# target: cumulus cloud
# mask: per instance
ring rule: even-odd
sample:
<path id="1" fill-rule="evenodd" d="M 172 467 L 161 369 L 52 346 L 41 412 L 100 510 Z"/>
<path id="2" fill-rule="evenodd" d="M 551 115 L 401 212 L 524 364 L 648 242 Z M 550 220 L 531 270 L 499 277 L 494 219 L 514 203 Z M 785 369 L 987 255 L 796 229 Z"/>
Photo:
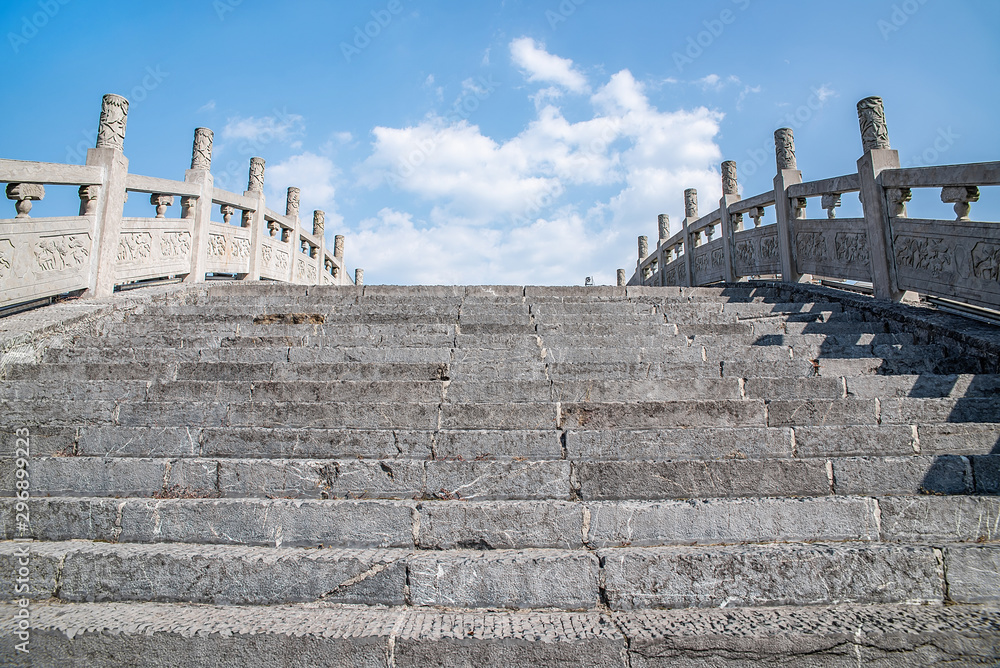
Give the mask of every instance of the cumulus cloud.
<path id="1" fill-rule="evenodd" d="M 514 62 L 526 75 L 528 82 L 554 83 L 574 93 L 585 93 L 590 90 L 586 78 L 573 67 L 573 61 L 548 53 L 543 45 L 539 45 L 531 37 L 522 37 L 513 40 L 510 44 L 511 55 Z"/>
<path id="2" fill-rule="evenodd" d="M 244 140 L 258 144 L 265 144 L 273 140 L 283 141 L 300 134 L 304 131 L 304 118 L 298 114 L 277 113 L 275 115 L 258 118 L 252 116 L 245 118 L 237 116 L 228 119 L 221 134 L 223 139 L 230 140 Z"/>
<path id="3" fill-rule="evenodd" d="M 704 108 L 663 112 L 651 104 L 645 85 L 626 69 L 614 75 L 590 96 L 591 117 L 571 122 L 554 100 L 538 105 L 535 118 L 516 136 L 502 141 L 485 135 L 478 126 L 433 115 L 418 124 L 400 128 L 375 127 L 372 152 L 359 169 L 360 184 L 372 189 L 387 188 L 416 197 L 423 206 L 422 215 L 388 208 L 363 223 L 355 239 L 358 261 L 364 263 L 371 281 L 386 282 L 580 284 L 586 276 L 595 276 L 599 282 L 613 282 L 615 266 L 631 270 L 635 261 L 635 234 L 655 234 L 657 213 L 670 214 L 676 230 L 683 215 L 683 189 L 697 187 L 704 203 L 718 200 L 722 189 L 717 167 L 722 155 L 715 141 L 723 115 Z"/>
<path id="4" fill-rule="evenodd" d="M 324 210 L 327 214 L 327 229 L 331 228 L 331 223 L 338 223 L 342 220 L 336 212 L 336 188 L 334 184 L 339 172 L 329 158 L 308 152 L 304 152 L 267 168 L 267 176 L 265 180 L 269 205 L 280 213 L 284 213 L 284 205 L 274 206 L 270 202 L 284 202 L 286 198 L 287 188 L 291 186 L 300 188 L 300 218 L 309 230 L 313 210 Z"/>

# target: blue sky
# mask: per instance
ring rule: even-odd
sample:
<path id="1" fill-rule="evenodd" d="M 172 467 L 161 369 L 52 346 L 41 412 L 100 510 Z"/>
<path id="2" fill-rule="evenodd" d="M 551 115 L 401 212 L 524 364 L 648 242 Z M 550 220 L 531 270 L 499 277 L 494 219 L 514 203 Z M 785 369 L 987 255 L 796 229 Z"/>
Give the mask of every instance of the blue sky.
<path id="1" fill-rule="evenodd" d="M 699 188 L 703 213 L 717 206 L 720 161 L 737 160 L 745 196 L 770 189 L 774 171 L 772 131 L 788 124 L 796 130 L 799 164 L 807 181 L 851 172 L 862 151 L 854 104 L 870 94 L 885 97 L 891 142 L 905 165 L 991 161 L 1000 158 L 1000 4 L 994 0 L 844 0 L 834 3 L 776 0 L 713 0 L 708 2 L 573 0 L 450 2 L 426 0 L 385 0 L 345 3 L 245 0 L 177 0 L 167 3 L 5 0 L 0 8 L 6 78 L 0 158 L 81 163 L 94 140 L 102 95 L 112 91 L 131 99 L 125 150 L 132 172 L 180 180 L 189 162 L 194 127 L 214 129 L 216 186 L 243 192 L 250 156 L 266 158 L 269 206 L 282 210 L 286 187 L 301 186 L 303 219 L 313 208 L 327 211 L 327 235 L 346 234 L 348 266 L 365 268 L 368 283 L 450 283 L 581 284 L 587 275 L 612 284 L 616 267 L 634 268 L 636 235 L 656 236 L 656 214 L 669 213 L 676 231 L 686 186 Z M 948 215 L 930 194 L 915 199 L 910 215 Z M 37 215 L 59 215 L 68 199 L 54 195 L 36 206 Z M 148 215 L 146 205 L 130 201 L 132 215 Z"/>

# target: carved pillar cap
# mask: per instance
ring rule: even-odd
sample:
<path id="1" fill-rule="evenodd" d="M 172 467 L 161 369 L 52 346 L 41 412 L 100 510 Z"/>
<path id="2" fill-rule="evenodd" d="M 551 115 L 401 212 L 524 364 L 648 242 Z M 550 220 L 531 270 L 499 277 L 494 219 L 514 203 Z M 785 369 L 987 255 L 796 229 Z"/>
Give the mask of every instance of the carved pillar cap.
<path id="1" fill-rule="evenodd" d="M 129 105 L 128 99 L 114 94 L 107 94 L 103 96 L 98 136 L 96 146 L 98 148 L 109 148 L 119 151 L 123 151 Z"/>
<path id="2" fill-rule="evenodd" d="M 864 151 L 887 149 L 891 149 L 888 134 L 882 97 L 869 97 L 860 101 L 857 106 Z"/>
<path id="3" fill-rule="evenodd" d="M 626 285 L 626 273 L 624 269 L 617 269 L 617 286 L 622 287 Z"/>
<path id="4" fill-rule="evenodd" d="M 81 200 L 97 200 L 99 197 L 100 189 L 100 185 L 85 185 L 79 187 L 78 193 Z"/>
<path id="5" fill-rule="evenodd" d="M 295 187 L 289 187 L 287 191 L 286 204 L 286 216 L 297 218 L 299 214 L 300 189 Z"/>
<path id="6" fill-rule="evenodd" d="M 774 135 L 775 141 L 776 163 L 778 171 L 787 170 L 797 170 L 797 161 L 795 152 L 794 135 L 792 128 L 781 128 L 776 131 Z"/>
<path id="7" fill-rule="evenodd" d="M 355 274 L 355 286 L 362 286 L 364 283 L 364 269 L 356 269 Z"/>
<path id="8" fill-rule="evenodd" d="M 194 137 L 192 157 L 191 169 L 196 170 L 203 170 L 207 171 L 211 169 L 214 132 L 207 128 L 196 128 Z"/>
<path id="9" fill-rule="evenodd" d="M 908 188 L 887 188 L 885 192 L 890 217 L 896 218 L 899 217 L 903 218 L 907 217 L 906 208 L 906 203 L 912 200 L 912 191 Z"/>
<path id="10" fill-rule="evenodd" d="M 647 236 L 638 236 L 638 248 L 639 260 L 641 261 L 648 257 L 648 240 Z"/>
<path id="11" fill-rule="evenodd" d="M 344 245 L 345 239 L 343 235 L 336 235 L 334 242 L 334 249 L 335 257 L 339 259 L 343 259 L 344 255 Z"/>
<path id="12" fill-rule="evenodd" d="M 316 209 L 313 214 L 313 236 L 321 236 L 325 229 L 325 212 Z"/>
<path id="13" fill-rule="evenodd" d="M 698 218 L 698 191 L 695 189 L 688 189 L 684 191 L 685 203 L 685 215 L 687 218 L 696 219 Z"/>
<path id="14" fill-rule="evenodd" d="M 669 235 L 670 222 L 669 215 L 665 214 L 661 214 L 658 216 L 659 238 L 661 240 L 669 239 L 670 233 Z"/>
<path id="15" fill-rule="evenodd" d="M 248 188 L 246 189 L 250 192 L 263 192 L 265 167 L 265 159 L 258 157 L 251 157 L 250 162 Z"/>
<path id="16" fill-rule="evenodd" d="M 836 219 L 836 209 L 842 205 L 842 195 L 838 193 L 832 193 L 822 195 L 821 204 L 822 208 L 826 210 L 829 219 Z"/>
<path id="17" fill-rule="evenodd" d="M 726 161 L 721 164 L 722 172 L 723 195 L 738 195 L 737 165 L 736 162 L 732 161 Z"/>

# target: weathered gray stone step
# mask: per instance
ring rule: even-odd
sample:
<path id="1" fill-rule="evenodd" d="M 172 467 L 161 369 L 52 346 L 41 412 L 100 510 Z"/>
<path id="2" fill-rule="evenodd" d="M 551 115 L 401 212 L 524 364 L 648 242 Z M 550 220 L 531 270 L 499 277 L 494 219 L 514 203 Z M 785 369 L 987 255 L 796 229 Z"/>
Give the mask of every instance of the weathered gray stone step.
<path id="1" fill-rule="evenodd" d="M 944 568 L 948 573 L 947 601 L 978 604 L 1000 602 L 1000 548 L 993 546 L 949 546 L 942 550 L 922 546 L 855 544 L 609 548 L 596 551 L 543 549 L 479 551 L 333 550 L 166 544 L 121 544 L 49 542 L 31 544 L 31 599 L 82 602 L 148 601 L 249 605 L 316 602 L 475 608 L 596 610 L 603 596 L 611 610 L 704 607 L 746 607 L 848 603 L 943 603 L 946 599 Z M 14 583 L 17 543 L 0 543 L 6 585 Z M 7 586 L 3 595 L 9 601 L 14 587 Z"/>
<path id="2" fill-rule="evenodd" d="M 1000 494 L 1000 454 L 968 456 L 910 455 L 795 459 L 627 460 L 419 460 L 408 458 L 373 460 L 350 459 L 240 458 L 36 457 L 30 463 L 32 491 L 39 496 L 61 496 L 289 498 L 458 499 L 474 500 L 519 499 L 649 500 L 718 497 L 945 494 Z M 14 495 L 14 460 L 0 458 L 0 478 L 8 495 Z"/>
<path id="3" fill-rule="evenodd" d="M 913 334 L 853 334 L 848 335 L 804 334 L 799 335 L 777 334 L 725 334 L 685 335 L 675 332 L 675 327 L 667 325 L 646 333 L 561 334 L 557 331 L 539 334 L 546 346 L 587 348 L 604 345 L 619 348 L 668 347 L 689 346 L 722 349 L 742 350 L 748 347 L 783 347 L 806 348 L 811 347 L 829 353 L 862 349 L 870 355 L 873 346 L 892 345 L 914 345 Z"/>
<path id="4" fill-rule="evenodd" d="M 33 501 L 31 536 L 42 541 L 85 540 L 131 543 L 173 542 L 236 545 L 317 547 L 450 549 L 474 547 L 484 549 L 560 548 L 760 543 L 798 541 L 871 541 L 981 544 L 1000 541 L 1000 499 L 985 496 L 921 497 L 883 497 L 719 499 L 672 501 L 577 502 L 501 501 L 479 502 L 431 501 L 344 501 L 233 499 L 171 499 L 47 498 Z M 0 500 L 0 506 L 12 511 L 0 521 L 4 540 L 19 534 L 14 524 L 13 500 Z"/>
<path id="5" fill-rule="evenodd" d="M 37 498 L 32 501 L 30 538 L 46 541 L 87 540 L 114 543 L 185 543 L 280 547 L 466 549 L 570 549 L 637 546 L 641 547 L 831 541 L 969 543 L 1000 543 L 1000 499 L 988 496 L 915 497 L 847 497 L 724 499 L 640 501 L 476 501 L 221 499 L 114 499 L 105 497 Z M 0 540 L 18 537 L 14 499 L 0 499 Z"/>
<path id="6" fill-rule="evenodd" d="M 993 606 L 894 605 L 613 612 L 463 612 L 397 608 L 382 609 L 341 606 L 208 606 L 148 603 L 39 603 L 32 612 L 30 648 L 35 664 L 81 668 L 145 668 L 164 665 L 269 667 L 283 664 L 396 668 L 455 665 L 471 666 L 502 665 L 512 668 L 558 667 L 631 667 L 771 665 L 780 664 L 804 666 L 875 665 L 890 668 L 910 668 L 917 665 L 989 665 L 1000 652 L 1000 608 Z M 13 633 L 4 628 L 0 658 L 18 666 Z M 13 608 L 2 613 L 13 619 Z"/>
<path id="7" fill-rule="evenodd" d="M 173 363 L 151 362 L 141 363 L 126 362 L 122 363 L 64 363 L 12 364 L 7 370 L 7 380 L 43 381 L 56 380 L 74 381 L 97 380 L 192 380 L 215 381 L 297 381 L 301 380 L 410 381 L 440 380 L 448 377 L 449 364 L 370 363 L 310 364 L 254 362 L 239 362 L 203 363 L 187 362 Z"/>

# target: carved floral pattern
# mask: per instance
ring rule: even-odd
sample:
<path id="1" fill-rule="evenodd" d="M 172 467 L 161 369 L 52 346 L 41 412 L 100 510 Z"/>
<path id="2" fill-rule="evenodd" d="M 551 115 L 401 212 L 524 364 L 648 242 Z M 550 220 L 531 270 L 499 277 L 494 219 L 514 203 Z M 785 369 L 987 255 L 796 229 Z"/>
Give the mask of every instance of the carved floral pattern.
<path id="1" fill-rule="evenodd" d="M 233 241 L 232 257 L 235 259 L 245 259 L 250 257 L 251 246 L 250 239 L 234 238 Z"/>
<path id="2" fill-rule="evenodd" d="M 278 251 L 275 255 L 275 262 L 277 270 L 287 270 L 289 266 L 289 253 L 282 251 Z"/>
<path id="3" fill-rule="evenodd" d="M 262 256 L 263 264 L 270 267 L 272 260 L 273 256 L 273 252 L 270 246 L 264 245 L 266 246 L 262 246 Z"/>
<path id="4" fill-rule="evenodd" d="M 803 260 L 822 261 L 825 256 L 825 245 L 822 233 L 816 232 L 801 232 L 796 235 L 796 241 L 797 259 Z"/>
<path id="5" fill-rule="evenodd" d="M 896 250 L 896 261 L 898 267 L 908 267 L 915 270 L 927 271 L 936 276 L 940 274 L 954 266 L 951 248 L 940 238 L 897 236 L 894 240 L 894 246 Z"/>
<path id="6" fill-rule="evenodd" d="M 0 242 L 0 279 L 4 279 L 11 267 L 11 263 L 13 254 L 13 245 L 11 241 L 7 239 L 2 239 Z"/>
<path id="7" fill-rule="evenodd" d="M 761 258 L 764 262 L 777 260 L 779 256 L 779 245 L 777 235 L 773 235 L 762 238 L 760 244 L 760 250 Z"/>
<path id="8" fill-rule="evenodd" d="M 209 236 L 208 251 L 208 255 L 214 257 L 225 257 L 227 249 L 226 236 L 213 234 Z"/>
<path id="9" fill-rule="evenodd" d="M 754 265 L 754 258 L 755 254 L 754 243 L 751 241 L 742 241 L 736 244 L 736 256 L 737 262 L 740 266 L 752 268 Z"/>
<path id="10" fill-rule="evenodd" d="M 870 257 L 866 232 L 858 233 L 839 233 L 835 235 L 835 242 L 837 257 L 839 261 L 847 265 L 861 264 L 867 266 L 870 261 Z"/>
<path id="11" fill-rule="evenodd" d="M 108 94 L 103 97 L 102 112 L 100 117 L 98 138 L 96 144 L 97 148 L 109 148 L 122 151 L 124 142 L 129 104 L 128 100 L 118 95 Z"/>
<path id="12" fill-rule="evenodd" d="M 117 258 L 118 262 L 135 262 L 149 259 L 151 254 L 152 242 L 152 234 L 145 232 L 134 232 L 120 234 L 119 248 Z"/>
<path id="13" fill-rule="evenodd" d="M 709 267 L 709 259 L 706 254 L 702 253 L 694 258 L 694 270 L 696 274 L 700 274 L 706 272 Z"/>
<path id="14" fill-rule="evenodd" d="M 857 106 L 864 150 L 889 149 L 890 145 L 882 99 L 878 97 L 869 97 L 859 102 Z"/>
<path id="15" fill-rule="evenodd" d="M 265 163 L 264 159 L 256 157 L 250 159 L 248 191 L 255 192 L 262 192 L 264 183 Z"/>
<path id="16" fill-rule="evenodd" d="M 718 248 L 711 251 L 711 264 L 713 268 L 718 268 L 723 266 L 724 262 L 724 252 L 722 248 Z"/>
<path id="17" fill-rule="evenodd" d="M 172 258 L 185 257 L 189 255 L 191 247 L 191 234 L 188 232 L 165 232 L 162 237 L 160 243 L 161 255 L 166 258 Z"/>
<path id="18" fill-rule="evenodd" d="M 972 249 L 972 270 L 975 277 L 980 279 L 994 281 L 1000 281 L 1000 245 L 984 242 L 980 242 Z"/>
<path id="19" fill-rule="evenodd" d="M 797 169 L 793 131 L 789 128 L 781 128 L 775 132 L 776 161 L 778 170 L 793 170 Z"/>
<path id="20" fill-rule="evenodd" d="M 209 128 L 196 128 L 194 137 L 191 169 L 196 170 L 210 170 L 211 166 L 214 134 Z"/>
<path id="21" fill-rule="evenodd" d="M 34 254 L 39 270 L 45 272 L 55 272 L 75 269 L 85 264 L 88 260 L 90 252 L 88 238 L 75 235 L 62 236 L 45 238 L 34 244 Z"/>

